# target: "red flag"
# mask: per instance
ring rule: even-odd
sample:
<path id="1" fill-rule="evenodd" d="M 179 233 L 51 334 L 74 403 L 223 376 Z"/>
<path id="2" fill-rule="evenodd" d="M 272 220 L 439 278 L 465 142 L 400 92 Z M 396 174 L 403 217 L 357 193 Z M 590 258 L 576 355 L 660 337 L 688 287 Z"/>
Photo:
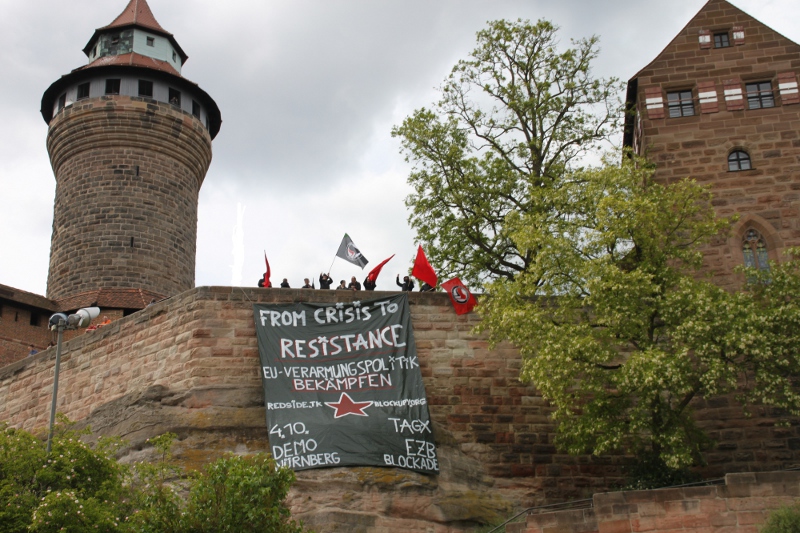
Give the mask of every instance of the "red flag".
<path id="1" fill-rule="evenodd" d="M 442 284 L 442 287 L 449 295 L 457 315 L 467 314 L 477 305 L 477 301 L 465 285 L 456 277 Z"/>
<path id="2" fill-rule="evenodd" d="M 271 271 L 269 263 L 266 254 L 266 252 L 264 252 L 265 258 L 266 270 L 264 274 L 263 285 L 266 289 L 267 288 L 271 287 L 270 277 L 271 275 Z"/>
<path id="3" fill-rule="evenodd" d="M 428 284 L 432 287 L 436 287 L 438 279 L 437 275 L 428 261 L 421 246 L 418 246 L 418 250 L 414 265 L 412 272 L 412 276 Z"/>
<path id="4" fill-rule="evenodd" d="M 383 261 L 370 271 L 366 279 L 370 281 L 375 282 L 383 266 L 394 257 L 395 254 Z"/>

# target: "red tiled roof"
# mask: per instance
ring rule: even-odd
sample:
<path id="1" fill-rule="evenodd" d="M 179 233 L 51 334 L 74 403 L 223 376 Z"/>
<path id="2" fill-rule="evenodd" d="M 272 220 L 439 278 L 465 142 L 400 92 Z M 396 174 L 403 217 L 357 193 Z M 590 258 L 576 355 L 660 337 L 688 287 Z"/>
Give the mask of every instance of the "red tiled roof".
<path id="1" fill-rule="evenodd" d="M 167 33 L 156 20 L 146 0 L 130 0 L 127 6 L 119 16 L 110 24 L 100 29 L 107 29 L 117 27 L 132 25 L 136 25 L 146 27 L 163 33 Z"/>
<path id="2" fill-rule="evenodd" d="M 106 309 L 144 309 L 153 299 L 160 300 L 165 296 L 153 292 L 141 289 L 113 289 L 106 288 L 77 294 L 56 301 L 59 311 L 70 311 L 84 307 L 97 306 Z"/>
<path id="3" fill-rule="evenodd" d="M 32 307 L 49 311 L 57 311 L 57 303 L 43 296 L 0 284 L 0 299 L 5 299 Z"/>
<path id="4" fill-rule="evenodd" d="M 77 68 L 73 72 L 89 68 L 101 66 L 110 66 L 114 65 L 142 67 L 165 72 L 178 76 L 181 75 L 170 63 L 133 52 L 127 54 L 103 56 L 84 66 Z"/>

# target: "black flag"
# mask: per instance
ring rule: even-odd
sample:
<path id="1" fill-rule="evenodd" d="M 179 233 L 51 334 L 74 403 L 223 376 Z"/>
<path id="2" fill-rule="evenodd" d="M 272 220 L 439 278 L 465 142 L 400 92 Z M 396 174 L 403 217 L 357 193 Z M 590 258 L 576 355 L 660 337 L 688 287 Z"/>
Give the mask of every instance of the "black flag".
<path id="1" fill-rule="evenodd" d="M 337 252 L 336 256 L 359 266 L 363 269 L 368 263 L 368 261 L 354 244 L 349 235 L 345 234 Z"/>

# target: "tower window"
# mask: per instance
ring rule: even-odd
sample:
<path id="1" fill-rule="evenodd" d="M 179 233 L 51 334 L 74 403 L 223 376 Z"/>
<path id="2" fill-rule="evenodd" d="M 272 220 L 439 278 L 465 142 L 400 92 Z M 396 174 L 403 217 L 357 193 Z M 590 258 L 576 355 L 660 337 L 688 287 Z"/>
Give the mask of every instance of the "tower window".
<path id="1" fill-rule="evenodd" d="M 97 54 L 97 46 L 95 45 L 92 50 L 92 58 L 95 58 Z"/>
<path id="2" fill-rule="evenodd" d="M 667 95 L 669 114 L 670 118 L 682 117 L 695 115 L 694 105 L 691 91 L 675 91 L 673 92 L 668 92 Z"/>
<path id="3" fill-rule="evenodd" d="M 147 38 L 146 36 L 146 42 L 147 46 L 154 46 L 154 37 L 152 37 L 148 36 Z"/>
<path id="4" fill-rule="evenodd" d="M 138 80 L 138 95 L 142 97 L 146 97 L 153 98 L 153 82 L 146 80 Z"/>
<path id="5" fill-rule="evenodd" d="M 750 83 L 746 84 L 746 89 L 748 105 L 748 109 L 770 108 L 775 106 L 775 102 L 771 82 L 768 81 L 764 82 Z"/>
<path id="6" fill-rule="evenodd" d="M 40 319 L 39 314 L 35 312 L 31 312 L 30 318 L 30 322 L 29 323 L 31 326 L 38 327 L 40 323 Z"/>
<path id="7" fill-rule="evenodd" d="M 744 258 L 744 263 L 745 267 L 759 269 L 757 270 L 769 271 L 769 266 L 768 253 L 765 241 L 762 235 L 754 228 L 750 228 L 745 233 L 742 243 L 742 247 Z"/>
<path id="8" fill-rule="evenodd" d="M 89 98 L 90 88 L 90 84 L 91 83 L 88 82 L 78 85 L 77 90 L 77 100 Z"/>
<path id="9" fill-rule="evenodd" d="M 176 62 L 177 60 L 177 56 L 175 51 L 173 51 L 172 54 L 172 58 L 173 62 Z"/>
<path id="10" fill-rule="evenodd" d="M 113 45 L 117 45 L 119 42 L 120 38 L 120 34 L 114 34 L 110 36 L 110 44 Z"/>
<path id="11" fill-rule="evenodd" d="M 737 150 L 730 153 L 728 157 L 728 166 L 730 172 L 749 170 L 752 168 L 749 154 L 746 152 L 741 150 Z"/>
<path id="12" fill-rule="evenodd" d="M 728 32 L 722 33 L 714 33 L 714 47 L 719 48 L 730 47 L 730 42 Z"/>
<path id="13" fill-rule="evenodd" d="M 201 110 L 199 103 L 193 99 L 192 104 L 192 113 L 195 117 L 200 118 L 200 108 Z"/>
<path id="14" fill-rule="evenodd" d="M 180 106 L 181 104 L 181 95 L 180 91 L 178 91 L 172 88 L 169 88 L 169 103 L 173 105 Z"/>
<path id="15" fill-rule="evenodd" d="M 66 92 L 59 97 L 58 102 L 58 111 L 62 110 L 65 106 L 66 104 Z"/>
<path id="16" fill-rule="evenodd" d="M 106 79 L 105 94 L 108 95 L 113 95 L 120 94 L 120 87 L 121 79 Z"/>

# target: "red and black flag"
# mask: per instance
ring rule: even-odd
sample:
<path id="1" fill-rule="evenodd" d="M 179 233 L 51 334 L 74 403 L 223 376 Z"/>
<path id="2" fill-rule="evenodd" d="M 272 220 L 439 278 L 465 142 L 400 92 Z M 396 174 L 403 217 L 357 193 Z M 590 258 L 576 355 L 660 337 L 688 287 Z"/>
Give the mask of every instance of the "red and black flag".
<path id="1" fill-rule="evenodd" d="M 442 287 L 449 295 L 457 315 L 468 314 L 477 304 L 477 300 L 459 278 L 456 277 L 442 284 Z"/>
<path id="2" fill-rule="evenodd" d="M 359 266 L 363 269 L 368 263 L 368 261 L 354 244 L 348 234 L 345 234 L 337 252 L 336 256 Z"/>

